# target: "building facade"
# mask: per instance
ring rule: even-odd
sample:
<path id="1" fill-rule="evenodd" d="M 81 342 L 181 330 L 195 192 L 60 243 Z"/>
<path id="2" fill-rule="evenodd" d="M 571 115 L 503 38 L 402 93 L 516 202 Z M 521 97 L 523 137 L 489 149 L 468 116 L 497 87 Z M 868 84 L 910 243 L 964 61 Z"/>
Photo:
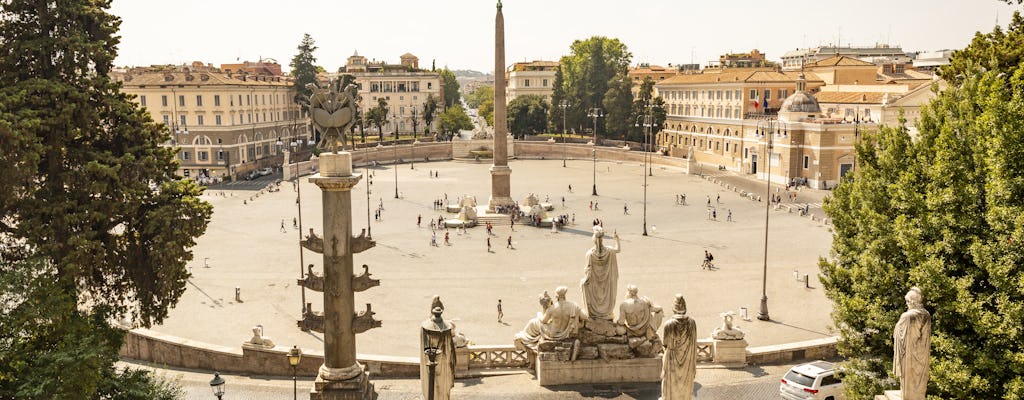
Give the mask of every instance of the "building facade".
<path id="1" fill-rule="evenodd" d="M 533 61 L 527 62 L 514 63 L 506 73 L 506 102 L 509 103 L 518 96 L 529 95 L 536 95 L 540 96 L 550 104 L 552 94 L 555 75 L 559 66 L 559 62 L 545 61 Z"/>
<path id="2" fill-rule="evenodd" d="M 134 95 L 134 101 L 145 109 L 156 122 L 162 123 L 171 131 L 172 139 L 165 145 L 177 147 L 180 166 L 177 173 L 181 176 L 196 178 L 238 178 L 255 169 L 280 166 L 283 160 L 282 150 L 291 149 L 305 151 L 312 145 L 306 119 L 293 101 L 292 83 L 279 76 L 229 74 L 210 67 L 194 67 L 136 68 L 114 78 L 121 80 L 123 92 Z"/>
<path id="3" fill-rule="evenodd" d="M 352 74 L 359 89 L 360 100 L 360 108 L 363 113 L 378 105 L 379 99 L 383 99 L 387 102 L 389 110 L 387 123 L 382 127 L 386 136 L 394 133 L 396 129 L 402 135 L 425 132 L 425 124 L 422 111 L 429 95 L 433 96 L 438 105 L 438 113 L 443 106 L 443 82 L 439 73 L 426 70 L 419 69 L 417 56 L 407 53 L 400 57 L 400 64 L 388 64 L 382 61 L 368 60 L 357 52 L 348 58 L 346 66 L 340 69 L 338 74 L 332 74 L 331 78 L 336 79 L 343 74 Z M 437 132 L 437 121 L 435 117 L 430 132 Z M 366 125 L 368 136 L 377 127 Z"/>
<path id="4" fill-rule="evenodd" d="M 784 73 L 759 71 L 750 73 L 723 72 L 720 77 L 706 76 L 683 76 L 667 79 L 655 87 L 670 105 L 665 128 L 655 137 L 660 149 L 671 156 L 688 157 L 710 169 L 717 167 L 782 183 L 806 179 L 807 184 L 816 188 L 833 188 L 844 174 L 852 170 L 855 164 L 854 144 L 860 133 L 874 128 L 873 124 L 849 124 L 823 115 L 811 92 L 821 85 L 821 81 L 810 81 Z M 754 98 L 762 105 L 755 109 Z"/>
<path id="5" fill-rule="evenodd" d="M 834 46 L 822 46 L 804 49 L 798 49 L 785 53 L 782 57 L 782 70 L 787 71 L 797 71 L 805 64 L 812 63 L 835 56 L 846 56 L 877 65 L 888 63 L 906 64 L 911 62 L 911 58 L 898 46 L 890 46 L 886 44 L 878 44 L 870 47 Z"/>

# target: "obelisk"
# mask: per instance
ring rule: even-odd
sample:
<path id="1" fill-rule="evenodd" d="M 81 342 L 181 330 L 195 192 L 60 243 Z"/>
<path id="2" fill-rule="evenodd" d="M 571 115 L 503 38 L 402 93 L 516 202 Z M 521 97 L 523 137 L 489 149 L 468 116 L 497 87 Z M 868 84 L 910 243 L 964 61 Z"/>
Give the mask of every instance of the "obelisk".
<path id="1" fill-rule="evenodd" d="M 504 26 L 501 0 L 497 4 L 497 9 L 495 21 L 495 67 L 494 72 L 495 76 L 494 95 L 494 136 L 493 164 L 490 169 L 492 180 L 492 189 L 488 206 L 491 211 L 495 211 L 498 206 L 507 206 L 514 205 L 510 192 L 510 178 L 511 170 L 508 164 L 507 133 L 507 108 L 505 94 L 506 87 L 505 68 Z"/>

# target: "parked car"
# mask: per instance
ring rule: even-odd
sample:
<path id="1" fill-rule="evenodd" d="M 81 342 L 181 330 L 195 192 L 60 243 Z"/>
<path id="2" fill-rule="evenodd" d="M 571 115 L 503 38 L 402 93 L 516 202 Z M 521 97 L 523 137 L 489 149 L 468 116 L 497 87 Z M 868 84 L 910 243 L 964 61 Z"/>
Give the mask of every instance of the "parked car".
<path id="1" fill-rule="evenodd" d="M 252 170 L 245 175 L 245 179 L 247 180 L 251 180 L 256 178 L 260 176 L 258 171 L 256 170 Z"/>
<path id="2" fill-rule="evenodd" d="M 266 167 L 268 168 L 263 168 L 258 170 L 258 174 L 261 176 L 264 176 L 271 175 L 273 171 L 272 172 L 272 168 Z"/>
<path id="3" fill-rule="evenodd" d="M 780 389 L 780 394 L 782 398 L 790 400 L 804 400 L 813 399 L 834 400 L 843 399 L 842 384 L 836 373 L 835 365 L 830 362 L 820 360 L 795 366 L 788 371 L 781 380 Z"/>

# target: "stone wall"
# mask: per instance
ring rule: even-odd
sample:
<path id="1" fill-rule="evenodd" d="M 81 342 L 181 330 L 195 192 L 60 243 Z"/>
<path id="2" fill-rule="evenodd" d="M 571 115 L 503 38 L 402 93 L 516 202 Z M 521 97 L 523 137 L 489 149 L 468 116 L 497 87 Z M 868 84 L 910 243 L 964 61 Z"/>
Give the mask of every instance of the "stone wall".
<path id="1" fill-rule="evenodd" d="M 444 142 L 438 143 L 400 144 L 397 149 L 391 146 L 381 147 L 371 147 L 364 149 L 358 149 L 352 153 L 354 166 L 365 166 L 368 162 L 373 161 L 383 164 L 389 164 L 393 163 L 396 157 L 406 163 L 410 161 L 443 160 L 448 160 L 452 158 L 452 143 Z"/>
<path id="2" fill-rule="evenodd" d="M 747 362 L 751 364 L 760 365 L 785 364 L 801 360 L 829 359 L 837 356 L 837 347 L 838 337 L 827 337 L 819 339 L 768 346 L 752 347 L 748 348 Z"/>
<path id="3" fill-rule="evenodd" d="M 515 145 L 517 158 L 527 158 L 562 159 L 564 155 L 571 160 L 583 160 L 590 161 L 593 157 L 592 153 L 594 146 L 583 144 L 568 144 L 544 142 L 531 142 L 517 141 Z M 597 160 L 610 160 L 641 163 L 645 153 L 641 152 L 628 150 L 618 147 L 609 147 L 597 146 L 596 151 Z M 679 158 L 654 155 L 651 158 L 653 164 L 674 167 L 685 168 L 687 160 Z"/>

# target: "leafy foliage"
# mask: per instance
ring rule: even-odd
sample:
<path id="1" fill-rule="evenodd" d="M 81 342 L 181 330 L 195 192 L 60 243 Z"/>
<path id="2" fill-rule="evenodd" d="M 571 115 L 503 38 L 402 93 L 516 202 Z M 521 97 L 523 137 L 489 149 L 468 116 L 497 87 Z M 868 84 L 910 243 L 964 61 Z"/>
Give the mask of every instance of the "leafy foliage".
<path id="1" fill-rule="evenodd" d="M 454 73 L 446 68 L 438 72 L 442 80 L 443 97 L 446 107 L 450 107 L 459 103 L 460 97 L 460 86 Z"/>
<path id="2" fill-rule="evenodd" d="M 384 97 L 380 97 L 378 100 L 378 104 L 365 112 L 364 117 L 365 122 L 374 126 L 377 128 L 379 142 L 383 142 L 384 138 L 383 125 L 387 120 L 389 111 L 388 104 Z"/>
<path id="3" fill-rule="evenodd" d="M 574 41 L 570 47 L 571 53 L 560 60 L 560 68 L 556 73 L 553 105 L 562 100 L 561 95 L 571 104 L 567 114 L 567 125 L 581 128 L 591 125 L 587 113 L 590 108 L 603 106 L 605 97 L 616 76 L 625 76 L 632 56 L 625 45 L 617 39 L 600 36 L 594 36 L 587 39 Z M 623 111 L 622 110 L 605 110 L 610 119 L 626 120 L 629 116 L 617 116 L 611 114 Z M 604 132 L 604 120 L 598 120 L 598 133 Z M 559 83 L 559 72 L 562 76 Z"/>
<path id="4" fill-rule="evenodd" d="M 524 95 L 517 97 L 510 102 L 508 106 L 508 114 L 507 118 L 510 132 L 515 136 L 523 137 L 526 135 L 534 135 L 544 132 L 547 124 L 547 117 L 550 106 L 541 95 Z"/>
<path id="5" fill-rule="evenodd" d="M 479 115 L 483 116 L 489 125 L 493 125 L 494 111 L 494 87 L 491 85 L 484 85 L 479 87 L 467 96 L 466 102 L 469 107 L 473 108 L 477 108 Z"/>
<path id="6" fill-rule="evenodd" d="M 442 134 L 451 135 L 463 130 L 469 130 L 473 128 L 472 122 L 461 105 L 457 104 L 449 107 L 439 115 L 439 128 Z"/>
<path id="7" fill-rule="evenodd" d="M 431 94 L 429 94 L 423 106 L 423 118 L 426 126 L 425 129 L 425 133 L 429 135 L 431 125 L 436 115 L 438 107 L 437 99 Z"/>
<path id="8" fill-rule="evenodd" d="M 307 102 L 312 91 L 306 87 L 308 84 L 317 82 L 317 73 L 323 69 L 315 65 L 317 59 L 313 54 L 317 49 L 315 42 L 311 36 L 307 33 L 303 37 L 298 48 L 298 52 L 292 59 L 290 65 L 291 70 L 290 72 L 294 79 L 293 87 L 295 91 L 295 95 L 294 102 L 302 104 Z"/>
<path id="9" fill-rule="evenodd" d="M 898 385 L 892 375 L 892 329 L 905 307 L 901 296 L 912 286 L 921 286 L 933 323 L 930 395 L 940 398 L 1024 399 L 1024 283 L 1024 165 L 1024 67 L 1017 56 L 1024 31 L 1021 17 L 1017 14 L 1007 31 L 980 35 L 943 70 L 951 85 L 921 111 L 920 137 L 913 141 L 902 126 L 886 127 L 874 135 L 867 135 L 857 149 L 857 170 L 853 179 L 840 184 L 825 205 L 835 228 L 832 259 L 820 261 L 826 294 L 834 303 L 833 318 L 842 335 L 839 352 L 847 358 L 845 386 L 852 399 L 864 399 Z"/>
<path id="10" fill-rule="evenodd" d="M 97 398 L 121 376 L 112 370 L 123 332 L 109 326 L 108 320 L 121 317 L 143 326 L 161 322 L 183 293 L 188 275 L 184 264 L 193 257 L 190 249 L 207 226 L 213 209 L 197 197 L 202 191 L 193 181 L 176 178 L 175 150 L 159 145 L 170 141 L 169 131 L 136 105 L 108 75 L 116 54 L 119 19 L 106 12 L 110 1 L 72 0 L 54 3 L 23 0 L 7 0 L 0 9 L 0 143 L 5 144 L 0 160 L 0 240 L 0 284 L 4 285 L 0 326 L 0 391 L 0 397 L 41 398 Z"/>
<path id="11" fill-rule="evenodd" d="M 635 118 L 632 108 L 633 104 L 632 85 L 624 73 L 611 81 L 608 90 L 603 100 L 603 105 L 606 112 L 606 126 L 609 137 L 619 137 L 618 135 L 625 136 L 627 132 L 631 130 L 634 124 Z"/>

